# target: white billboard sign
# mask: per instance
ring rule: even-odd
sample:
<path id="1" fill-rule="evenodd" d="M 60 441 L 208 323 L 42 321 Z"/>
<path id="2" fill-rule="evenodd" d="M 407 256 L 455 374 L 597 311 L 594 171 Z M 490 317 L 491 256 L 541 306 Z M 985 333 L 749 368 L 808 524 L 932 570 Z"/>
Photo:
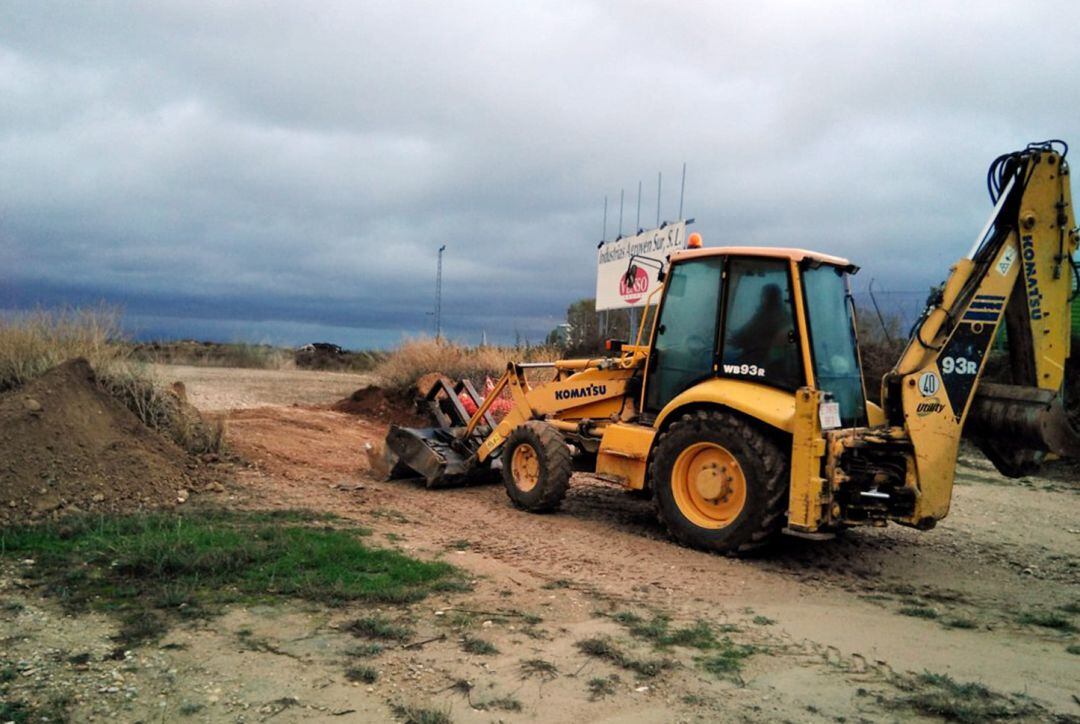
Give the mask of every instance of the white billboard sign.
<path id="1" fill-rule="evenodd" d="M 632 255 L 646 256 L 659 261 L 665 261 L 667 256 L 675 251 L 686 248 L 686 221 L 679 221 L 660 228 L 642 232 L 636 235 L 604 243 L 598 250 L 598 264 L 596 298 L 596 311 L 644 307 L 646 299 L 658 284 L 656 264 L 648 265 L 635 262 L 637 270 L 631 284 L 627 284 L 626 273 Z"/>

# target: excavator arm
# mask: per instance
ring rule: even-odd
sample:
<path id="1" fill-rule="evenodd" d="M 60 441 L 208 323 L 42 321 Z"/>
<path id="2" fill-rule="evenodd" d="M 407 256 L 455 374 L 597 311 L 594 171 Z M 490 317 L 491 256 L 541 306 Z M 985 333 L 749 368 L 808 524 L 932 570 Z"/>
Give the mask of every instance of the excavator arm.
<path id="1" fill-rule="evenodd" d="M 1063 382 L 1070 341 L 1070 303 L 1076 271 L 1072 257 L 1078 244 L 1063 142 L 1045 142 L 999 157 L 990 168 L 988 184 L 996 208 L 967 256 L 954 265 L 946 282 L 932 297 L 897 365 L 883 380 L 883 403 L 889 425 L 905 428 L 913 453 L 916 494 L 912 522 L 923 525 L 944 517 L 948 511 L 958 447 L 963 433 L 975 441 L 1002 473 L 1014 477 L 1030 473 L 1050 452 L 1060 456 L 1080 456 L 1080 434 L 1071 425 L 1064 409 Z M 1000 383 L 983 382 L 988 354 L 1003 324 L 1010 356 L 1010 380 Z"/>
<path id="2" fill-rule="evenodd" d="M 1065 145 L 1057 141 L 1034 144 L 996 159 L 987 175 L 994 211 L 967 255 L 953 266 L 946 281 L 931 296 L 898 362 L 882 381 L 883 425 L 822 431 L 817 414 L 819 404 L 812 390 L 801 390 L 796 400 L 788 533 L 813 536 L 841 525 L 883 525 L 888 521 L 929 529 L 948 514 L 961 438 L 973 440 L 1004 475 L 1015 477 L 1031 473 L 1050 455 L 1080 458 L 1080 434 L 1065 412 L 1065 370 L 1070 351 L 1070 304 L 1077 272 L 1073 259 L 1080 237 L 1075 227 Z M 1008 373 L 986 382 L 988 355 L 1003 328 L 1009 353 Z"/>

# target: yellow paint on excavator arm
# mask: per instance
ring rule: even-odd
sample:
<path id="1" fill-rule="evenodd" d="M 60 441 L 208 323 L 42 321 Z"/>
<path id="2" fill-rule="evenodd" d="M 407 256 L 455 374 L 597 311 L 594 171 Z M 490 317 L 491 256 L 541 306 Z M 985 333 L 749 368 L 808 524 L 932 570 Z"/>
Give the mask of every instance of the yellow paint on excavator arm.
<path id="1" fill-rule="evenodd" d="M 549 416 L 566 421 L 592 419 L 606 420 L 619 414 L 627 400 L 626 391 L 627 382 L 636 370 L 636 366 L 625 367 L 616 362 L 599 359 L 591 360 L 592 366 L 585 367 L 573 366 L 560 369 L 581 369 L 566 377 L 532 387 L 526 382 L 522 368 L 515 366 L 507 373 L 507 382 L 514 404 L 510 411 L 477 449 L 477 459 L 483 462 L 500 446 L 514 428 L 531 419 L 542 419 Z"/>
<path id="2" fill-rule="evenodd" d="M 1047 155 L 1045 162 L 1036 164 L 1020 212 L 1020 231 L 1021 293 L 1026 299 L 1034 349 L 1036 384 L 1040 389 L 1059 390 L 1063 382 L 1071 335 L 1071 315 L 1072 271 L 1069 263 L 1078 248 L 1068 166 L 1057 155 Z"/>

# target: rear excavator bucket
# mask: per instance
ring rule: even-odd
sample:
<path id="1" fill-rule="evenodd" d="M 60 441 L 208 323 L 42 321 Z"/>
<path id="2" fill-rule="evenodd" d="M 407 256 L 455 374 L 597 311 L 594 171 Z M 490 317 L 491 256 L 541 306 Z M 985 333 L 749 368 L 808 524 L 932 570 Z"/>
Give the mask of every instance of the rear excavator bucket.
<path id="1" fill-rule="evenodd" d="M 1021 477 L 1036 471 L 1046 453 L 1052 453 L 1059 456 L 1080 459 L 1080 431 L 1064 407 L 1061 395 L 1053 391 L 1024 386 L 987 383 L 980 383 L 967 424 L 969 433 L 1000 472 L 1010 477 Z"/>
<path id="2" fill-rule="evenodd" d="M 386 455 L 391 478 L 423 477 L 428 488 L 448 487 L 462 484 L 469 478 L 481 477 L 477 473 L 490 471 L 490 466 L 477 463 L 475 451 L 496 424 L 488 412 L 470 435 L 466 435 L 466 427 L 471 417 L 461 399 L 463 395 L 468 396 L 478 407 L 483 400 L 471 382 L 463 380 L 453 385 L 440 378 L 425 395 L 417 400 L 417 409 L 428 414 L 435 426 L 427 428 L 409 428 L 392 425 L 386 439 Z"/>

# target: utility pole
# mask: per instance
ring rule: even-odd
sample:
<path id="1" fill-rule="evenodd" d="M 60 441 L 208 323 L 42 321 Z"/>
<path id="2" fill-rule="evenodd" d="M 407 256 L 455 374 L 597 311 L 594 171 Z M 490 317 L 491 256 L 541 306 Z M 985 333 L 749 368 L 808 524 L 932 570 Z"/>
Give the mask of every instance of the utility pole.
<path id="1" fill-rule="evenodd" d="M 438 250 L 438 256 L 437 273 L 435 291 L 435 316 L 436 338 L 437 341 L 441 340 L 441 299 L 443 254 L 447 246 L 444 243 Z"/>

